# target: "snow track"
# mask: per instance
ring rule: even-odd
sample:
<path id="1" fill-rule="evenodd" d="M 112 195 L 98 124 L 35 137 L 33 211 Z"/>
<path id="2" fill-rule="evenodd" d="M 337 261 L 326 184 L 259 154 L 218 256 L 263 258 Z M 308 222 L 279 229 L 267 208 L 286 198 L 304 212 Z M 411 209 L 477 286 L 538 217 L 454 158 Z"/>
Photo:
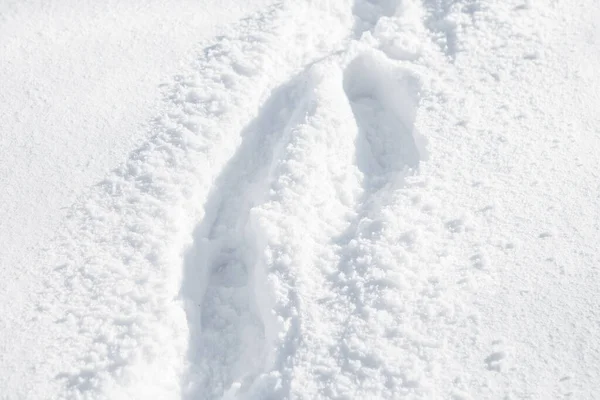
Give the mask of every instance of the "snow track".
<path id="1" fill-rule="evenodd" d="M 288 144 L 295 129 L 304 118 L 311 100 L 306 93 L 308 84 L 297 78 L 274 90 L 256 117 L 242 133 L 243 139 L 235 154 L 214 184 L 214 192 L 207 202 L 206 211 L 207 216 L 196 230 L 194 247 L 188 258 L 182 293 L 190 302 L 188 316 L 192 330 L 190 354 L 193 363 L 203 365 L 204 373 L 199 374 L 207 381 L 191 395 L 196 398 L 199 393 L 221 393 L 231 385 L 234 379 L 243 381 L 251 378 L 265 361 L 262 356 L 267 348 L 265 327 L 256 297 L 268 291 L 263 280 L 266 271 L 257 271 L 258 258 L 264 250 L 256 238 L 261 234 L 251 227 L 249 221 L 251 212 L 259 204 L 264 203 L 269 184 L 270 171 L 282 160 L 280 153 Z M 207 289 L 201 289 L 207 283 Z"/>
<path id="2" fill-rule="evenodd" d="M 426 285 L 419 272 L 406 265 L 405 247 L 411 245 L 410 230 L 399 246 L 386 232 L 395 210 L 399 190 L 426 157 L 425 142 L 414 126 L 422 85 L 418 71 L 395 61 L 414 50 L 384 36 L 384 51 L 372 48 L 380 21 L 399 24 L 408 12 L 395 2 L 360 2 L 281 4 L 244 21 L 232 36 L 224 36 L 205 50 L 189 72 L 179 75 L 167 97 L 171 109 L 154 123 L 154 138 L 130 156 L 128 161 L 75 208 L 59 254 L 62 260 L 58 272 L 65 282 L 53 292 L 66 295 L 49 307 L 57 316 L 57 322 L 79 332 L 77 341 L 70 344 L 73 369 L 57 375 L 67 383 L 66 397 L 115 398 L 250 398 L 391 397 L 414 390 L 430 360 L 422 354 L 422 332 L 407 334 L 398 326 L 407 304 L 423 300 L 397 291 L 405 285 Z M 409 356 L 397 354 L 398 346 L 407 348 Z"/>
<path id="3" fill-rule="evenodd" d="M 486 186 L 469 180 L 454 159 L 465 156 L 474 170 L 486 162 L 471 156 L 467 150 L 500 151 L 488 144 L 478 150 L 468 137 L 455 140 L 453 134 L 467 126 L 467 99 L 452 91 L 461 81 L 465 43 L 462 32 L 476 27 L 484 1 L 284 1 L 244 20 L 199 53 L 195 61 L 165 91 L 166 111 L 153 122 L 151 139 L 130 155 L 127 161 L 81 199 L 48 257 L 56 267 L 38 308 L 63 351 L 48 362 L 65 367 L 56 373 L 58 399 L 322 399 L 468 398 L 467 390 L 486 395 L 488 386 L 502 385 L 509 377 L 482 378 L 482 373 L 501 373 L 508 353 L 499 339 L 483 343 L 475 294 L 479 287 L 494 289 L 485 271 L 491 253 L 500 259 L 512 250 L 511 243 L 481 244 L 478 234 L 493 231 Z M 485 14 L 477 28 L 486 33 L 502 24 L 502 17 L 521 9 Z M 481 80 L 501 79 L 478 65 Z M 526 48 L 530 37 L 518 37 Z M 454 167 L 454 180 L 445 174 Z"/>
<path id="4" fill-rule="evenodd" d="M 339 43 L 334 24 L 328 24 L 327 34 L 300 19 L 296 25 L 285 25 L 291 17 L 330 21 L 329 9 L 282 4 L 245 21 L 233 37 L 223 37 L 214 46 L 207 48 L 189 73 L 180 75 L 169 95 L 171 109 L 155 123 L 155 137 L 133 154 L 127 163 L 88 197 L 73 213 L 71 226 L 62 246 L 60 275 L 64 277 L 64 287 L 55 291 L 68 296 L 61 300 L 66 306 L 55 305 L 59 321 L 80 332 L 79 341 L 71 345 L 73 357 L 85 353 L 84 358 L 73 363 L 84 365 L 59 375 L 66 378 L 71 391 L 67 397 L 82 395 L 116 397 L 115 380 L 128 382 L 123 397 L 128 398 L 149 393 L 161 397 L 174 395 L 184 367 L 184 355 L 187 340 L 185 322 L 175 299 L 181 277 L 181 254 L 188 237 L 204 213 L 202 208 L 214 179 L 238 146 L 241 132 L 250 135 L 264 135 L 256 129 L 243 128 L 253 117 L 251 110 L 256 109 L 276 83 L 283 80 L 296 69 Z M 184 274 L 186 279 L 181 290 L 184 300 L 197 300 L 205 312 L 215 309 L 219 296 L 211 264 L 188 260 Z M 219 205 L 214 194 L 209 202 L 216 202 L 218 217 L 215 222 L 231 229 L 237 218 L 244 218 L 243 211 L 232 211 L 229 199 Z M 197 344 L 200 321 L 187 306 L 190 327 L 191 355 Z M 311 49 L 311 53 L 279 51 L 289 42 Z M 195 276 L 201 278 L 195 292 L 188 287 Z M 224 257 L 224 254 L 202 255 L 206 263 L 214 262 L 209 257 Z M 216 239 L 236 239 L 236 235 L 225 232 Z M 205 289 L 209 301 L 203 302 Z M 222 243 L 230 248 L 236 243 Z M 243 189 L 237 195 L 247 195 Z M 341 24 L 339 17 L 332 21 Z M 132 368 L 141 363 L 144 367 Z"/>

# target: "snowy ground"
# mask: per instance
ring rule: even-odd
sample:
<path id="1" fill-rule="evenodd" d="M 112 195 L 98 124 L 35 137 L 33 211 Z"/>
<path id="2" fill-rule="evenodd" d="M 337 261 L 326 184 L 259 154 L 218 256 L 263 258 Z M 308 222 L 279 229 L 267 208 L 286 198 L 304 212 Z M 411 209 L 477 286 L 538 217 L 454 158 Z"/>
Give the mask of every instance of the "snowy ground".
<path id="1" fill-rule="evenodd" d="M 600 397 L 600 255 L 600 113 L 600 30 L 598 1 L 538 0 L 388 0 L 236 1 L 140 0 L 129 2 L 10 0 L 0 3 L 0 240 L 0 399 L 592 399 Z"/>

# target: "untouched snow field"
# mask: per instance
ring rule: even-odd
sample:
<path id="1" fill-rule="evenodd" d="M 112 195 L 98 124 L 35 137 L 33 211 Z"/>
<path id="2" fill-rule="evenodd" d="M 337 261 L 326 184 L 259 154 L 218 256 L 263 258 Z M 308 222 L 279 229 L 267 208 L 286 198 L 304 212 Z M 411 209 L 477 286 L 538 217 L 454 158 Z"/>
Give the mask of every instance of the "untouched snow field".
<path id="1" fill-rule="evenodd" d="M 0 399 L 594 399 L 600 397 L 600 157 L 600 27 L 600 3 L 595 0 L 410 0 L 156 1 L 106 2 L 29 0 L 0 2 L 0 274 Z"/>

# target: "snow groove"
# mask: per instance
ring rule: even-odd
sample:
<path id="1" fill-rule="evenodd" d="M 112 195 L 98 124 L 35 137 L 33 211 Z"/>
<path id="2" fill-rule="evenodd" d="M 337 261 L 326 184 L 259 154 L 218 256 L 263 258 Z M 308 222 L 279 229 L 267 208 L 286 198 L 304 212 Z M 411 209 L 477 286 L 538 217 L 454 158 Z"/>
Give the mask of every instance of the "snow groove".
<path id="1" fill-rule="evenodd" d="M 182 277 L 182 253 L 196 224 L 205 214 L 203 208 L 213 181 L 240 143 L 240 134 L 271 89 L 308 63 L 333 51 L 343 40 L 352 19 L 344 17 L 344 6 L 337 10 L 329 5 L 285 2 L 242 22 L 230 36 L 221 37 L 215 45 L 205 49 L 189 71 L 178 76 L 168 97 L 169 110 L 153 126 L 153 138 L 131 155 L 125 164 L 94 189 L 73 210 L 59 247 L 51 251 L 50 257 L 57 266 L 56 275 L 48 279 L 48 294 L 42 297 L 55 300 L 38 306 L 44 317 L 53 316 L 64 332 L 76 332 L 76 338 L 64 333 L 64 348 L 71 349 L 60 356 L 70 368 L 56 375 L 65 385 L 64 398 L 168 398 L 186 395 L 188 388 L 180 388 L 187 369 L 187 353 L 195 353 L 198 317 L 190 312 L 188 321 L 178 299 Z M 210 291 L 209 302 L 202 305 L 209 315 L 220 299 L 218 280 L 223 277 L 215 276 L 210 284 L 204 284 Z M 232 226 L 237 218 L 224 211 L 218 223 Z M 282 51 L 288 43 L 297 43 L 298 50 Z M 226 361 L 218 376 L 224 376 L 232 362 Z M 191 296 L 192 289 L 183 284 L 183 297 Z M 212 256 L 226 257 L 228 244 L 223 244 L 221 253 Z M 188 346 L 188 326 L 192 331 L 192 344 Z M 253 321 L 256 331 L 261 332 L 260 321 Z M 215 231 L 214 237 L 224 240 L 230 236 L 218 236 Z M 228 210 L 231 203 L 225 202 L 222 209 Z M 232 261 L 241 254 L 232 254 Z M 210 319 L 209 326 L 218 322 Z"/>
<path id="2" fill-rule="evenodd" d="M 290 138 L 290 132 L 304 116 L 309 105 L 303 94 L 305 85 L 299 78 L 281 87 L 274 89 L 255 119 L 242 133 L 243 140 L 236 153 L 214 184 L 213 191 L 206 204 L 206 216 L 196 230 L 194 244 L 187 257 L 181 293 L 186 300 L 190 334 L 189 357 L 195 371 L 188 377 L 190 388 L 186 398 L 218 398 L 234 384 L 243 387 L 253 380 L 253 375 L 261 368 L 266 348 L 264 326 L 256 303 L 255 294 L 266 291 L 264 282 L 255 278 L 265 272 L 255 272 L 257 255 L 261 250 L 254 247 L 256 233 L 248 225 L 249 214 L 254 205 L 262 203 L 268 188 L 268 174 L 275 160 L 277 149 L 285 145 L 280 142 Z"/>

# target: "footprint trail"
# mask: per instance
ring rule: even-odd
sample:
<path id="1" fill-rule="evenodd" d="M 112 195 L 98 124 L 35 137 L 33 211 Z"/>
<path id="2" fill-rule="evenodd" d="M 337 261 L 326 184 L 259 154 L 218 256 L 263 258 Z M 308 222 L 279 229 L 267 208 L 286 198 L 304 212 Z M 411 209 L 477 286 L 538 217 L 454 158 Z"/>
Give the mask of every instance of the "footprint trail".
<path id="1" fill-rule="evenodd" d="M 236 399 L 443 398 L 450 389 L 438 385 L 441 368 L 454 348 L 443 339 L 469 323 L 449 275 L 454 272 L 441 260 L 455 237 L 430 203 L 428 180 L 419 174 L 429 156 L 427 141 L 416 126 L 423 100 L 437 91 L 429 63 L 445 59 L 420 16 L 426 12 L 419 1 L 283 1 L 249 18 L 203 51 L 167 92 L 168 111 L 155 122 L 153 136 L 74 211 L 61 251 L 56 293 L 66 293 L 50 306 L 58 322 L 82 333 L 72 346 L 71 367 L 56 377 L 65 383 L 65 398 L 154 398 L 191 400 Z M 447 345 L 450 352 L 437 351 Z"/>

